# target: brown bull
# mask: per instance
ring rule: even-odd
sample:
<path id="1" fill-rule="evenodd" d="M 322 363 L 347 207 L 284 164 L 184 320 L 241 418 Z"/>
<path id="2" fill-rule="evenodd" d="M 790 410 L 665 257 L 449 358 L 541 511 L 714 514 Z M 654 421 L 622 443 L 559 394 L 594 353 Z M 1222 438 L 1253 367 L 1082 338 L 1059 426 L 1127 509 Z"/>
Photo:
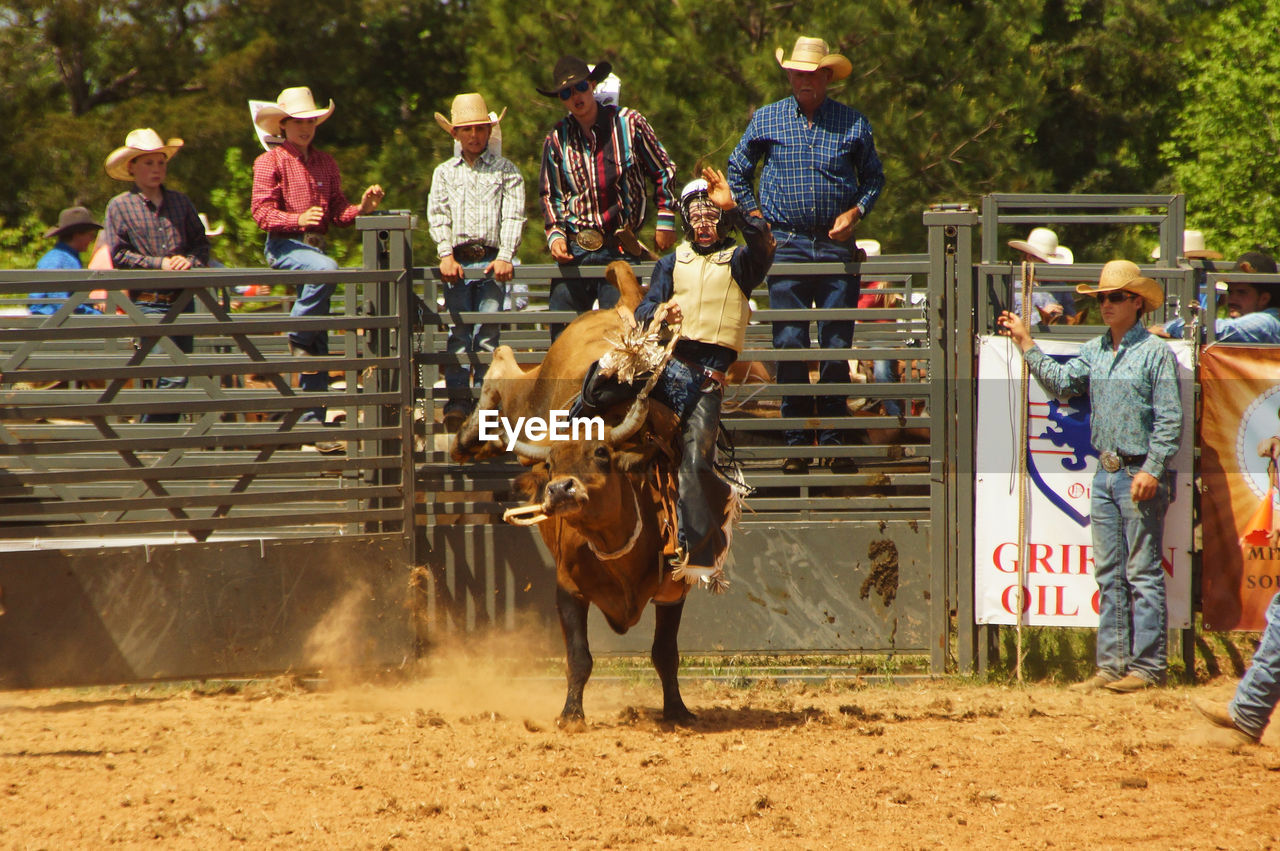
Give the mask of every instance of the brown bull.
<path id="1" fill-rule="evenodd" d="M 601 440 L 559 441 L 547 444 L 518 443 L 515 451 L 532 469 L 517 479 L 516 486 L 532 502 L 508 515 L 525 515 L 534 510 L 540 516 L 512 522 L 541 523 L 539 530 L 557 565 L 557 609 L 566 645 L 568 686 L 561 724 L 583 720 L 582 698 L 593 664 L 587 633 L 587 611 L 595 603 L 615 632 L 624 633 L 638 622 L 650 599 L 656 602 L 656 622 L 651 657 L 663 686 L 663 719 L 676 723 L 693 720 L 679 693 L 677 636 L 688 584 L 671 576 L 667 557 L 675 550 L 673 458 L 663 448 L 678 431 L 676 419 L 664 406 L 637 400 Z M 523 371 L 509 347 L 499 347 L 482 386 L 480 404 L 460 429 L 452 452 L 455 460 L 486 458 L 504 451 L 501 441 L 480 442 L 479 411 L 498 410 L 506 417 L 547 416 L 550 410 L 568 408 L 590 366 L 612 347 L 607 338 L 620 338 L 643 293 L 629 265 L 619 262 L 610 265 L 606 276 L 620 289 L 619 310 L 598 310 L 580 316 L 559 336 L 540 365 Z"/>

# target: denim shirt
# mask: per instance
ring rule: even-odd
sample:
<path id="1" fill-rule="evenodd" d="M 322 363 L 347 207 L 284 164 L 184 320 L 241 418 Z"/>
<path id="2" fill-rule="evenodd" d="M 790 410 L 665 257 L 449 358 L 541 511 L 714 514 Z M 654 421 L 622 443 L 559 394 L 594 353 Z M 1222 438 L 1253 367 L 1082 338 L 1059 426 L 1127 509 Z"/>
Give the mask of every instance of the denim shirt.
<path id="1" fill-rule="evenodd" d="M 1088 389 L 1091 403 L 1091 443 L 1099 452 L 1110 451 L 1126 455 L 1147 455 L 1141 470 L 1159 479 L 1177 450 L 1181 434 L 1182 412 L 1174 353 L 1163 340 L 1151 334 L 1139 323 L 1122 337 L 1119 348 L 1112 351 L 1110 330 L 1084 343 L 1078 355 L 1065 363 L 1059 363 L 1035 346 L 1024 354 L 1031 371 L 1052 395 L 1061 399 L 1079 395 Z"/>
<path id="2" fill-rule="evenodd" d="M 1218 342 L 1280 344 L 1280 308 L 1268 307 L 1262 310 L 1253 312 L 1234 318 L 1217 319 L 1215 323 L 1215 337 Z M 1177 317 L 1165 326 L 1165 331 L 1173 338 L 1181 338 L 1184 330 L 1184 323 L 1181 317 Z M 1205 329 L 1201 329 L 1202 339 Z"/>

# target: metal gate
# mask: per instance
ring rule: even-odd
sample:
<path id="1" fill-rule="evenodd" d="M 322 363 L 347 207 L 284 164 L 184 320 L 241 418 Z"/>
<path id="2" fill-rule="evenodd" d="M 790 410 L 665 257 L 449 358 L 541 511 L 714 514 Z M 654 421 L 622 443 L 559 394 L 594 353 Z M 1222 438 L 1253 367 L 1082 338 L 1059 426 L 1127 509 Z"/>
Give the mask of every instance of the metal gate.
<path id="1" fill-rule="evenodd" d="M 726 389 L 724 419 L 753 492 L 734 538 L 729 574 L 733 586 L 725 596 L 692 593 L 682 625 L 681 650 L 692 654 L 871 653 L 924 654 L 938 673 L 974 656 L 971 643 L 957 650 L 952 618 L 971 593 L 972 574 L 957 574 L 954 558 L 965 529 L 958 516 L 953 462 L 972 447 L 971 428 L 961 427 L 947 388 L 971 366 L 952 357 L 956 270 L 969 271 L 972 212 L 941 210 L 926 213 L 929 254 L 884 256 L 853 264 L 776 265 L 775 274 L 861 274 L 864 294 L 873 280 L 896 306 L 796 311 L 770 310 L 766 286 L 760 289 L 742 360 L 771 365 L 788 360 L 887 360 L 911 365 L 897 382 L 824 385 L 743 384 Z M 449 365 L 487 363 L 488 355 L 450 355 L 445 348 L 449 322 L 493 321 L 493 314 L 444 315 L 435 269 L 414 268 L 413 279 L 433 314 L 419 347 L 426 451 L 419 472 L 421 540 L 418 551 L 432 578 L 426 590 L 428 639 L 446 632 L 512 628 L 532 618 L 549 632 L 558 631 L 554 610 L 555 567 L 536 530 L 503 525 L 500 511 L 518 503 L 510 484 L 520 468 L 510 459 L 458 466 L 448 459 L 448 438 L 440 427 L 446 393 L 439 381 Z M 548 323 L 571 321 L 573 314 L 540 310 L 557 267 L 517 267 L 516 282 L 527 288 L 532 309 L 502 314 L 502 343 L 512 346 L 523 364 L 540 362 L 549 342 Z M 785 475 L 778 467 L 793 451 L 781 444 L 782 431 L 796 427 L 846 429 L 881 440 L 832 450 L 814 447 L 805 454 L 816 461 L 842 454 L 857 458 L 860 470 L 840 476 L 823 467 L 803 475 Z M 852 350 L 774 350 L 772 320 L 856 319 Z M 847 392 L 855 400 L 844 418 L 783 420 L 776 406 L 782 396 Z M 648 653 L 652 614 L 630 632 L 618 637 L 593 615 L 590 635 L 595 652 Z M 901 418 L 878 414 L 873 403 L 886 399 L 906 400 Z M 639 265 L 636 272 L 645 280 L 652 266 Z"/>

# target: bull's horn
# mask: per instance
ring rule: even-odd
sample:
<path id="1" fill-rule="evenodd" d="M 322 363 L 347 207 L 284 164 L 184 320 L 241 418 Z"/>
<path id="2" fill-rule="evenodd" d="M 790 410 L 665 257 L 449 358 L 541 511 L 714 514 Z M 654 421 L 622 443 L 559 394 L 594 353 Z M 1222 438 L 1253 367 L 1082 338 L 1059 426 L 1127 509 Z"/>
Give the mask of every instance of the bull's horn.
<path id="1" fill-rule="evenodd" d="M 647 398 L 640 396 L 635 399 L 622 422 L 615 427 L 606 430 L 604 437 L 605 443 L 610 446 L 617 446 L 634 435 L 643 424 L 647 416 L 648 410 Z"/>
<path id="2" fill-rule="evenodd" d="M 528 443 L 517 439 L 514 443 L 512 451 L 519 456 L 537 461 L 547 461 L 551 450 L 550 444 L 538 444 Z"/>

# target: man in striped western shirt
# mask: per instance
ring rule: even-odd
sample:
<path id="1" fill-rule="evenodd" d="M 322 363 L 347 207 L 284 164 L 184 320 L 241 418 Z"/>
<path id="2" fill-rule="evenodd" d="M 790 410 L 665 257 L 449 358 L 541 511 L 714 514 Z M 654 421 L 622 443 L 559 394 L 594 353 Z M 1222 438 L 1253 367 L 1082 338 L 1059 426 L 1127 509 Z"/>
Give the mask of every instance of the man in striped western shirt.
<path id="1" fill-rule="evenodd" d="M 514 164 L 489 147 L 493 131 L 506 111 L 492 119 L 483 97 L 478 93 L 459 94 L 452 102 L 450 119 L 436 112 L 436 121 L 457 141 L 460 153 L 445 160 L 435 168 L 428 201 L 428 226 L 440 258 L 440 274 L 445 286 L 445 307 L 455 318 L 447 344 L 448 352 L 465 358 L 475 352 L 492 352 L 499 343 L 499 324 L 469 326 L 456 318 L 460 312 L 498 312 L 505 299 L 504 287 L 514 276 L 513 258 L 519 246 L 525 221 L 523 177 Z M 445 383 L 448 395 L 443 420 L 446 430 L 455 433 L 472 407 L 470 386 L 482 384 L 485 367 L 460 364 L 446 368 Z M 473 280 L 465 279 L 470 269 Z"/>
<path id="2" fill-rule="evenodd" d="M 788 60 L 780 47 L 774 55 L 789 77 L 793 96 L 757 109 L 729 160 L 728 175 L 733 193 L 748 215 L 762 215 L 771 225 L 778 245 L 774 265 L 806 262 L 847 263 L 854 259 L 853 231 L 878 199 L 885 179 L 867 119 L 856 110 L 826 97 L 828 83 L 847 77 L 853 67 L 846 57 L 831 53 L 823 39 L 799 37 Z M 856 276 L 797 276 L 777 273 L 769 278 L 770 307 L 774 309 L 855 308 L 860 286 Z M 816 396 L 784 396 L 780 413 L 785 418 L 842 418 L 848 416 L 847 392 Z M 773 342 L 776 349 L 810 348 L 809 321 L 780 321 L 773 324 Z M 819 345 L 824 349 L 846 349 L 852 344 L 852 320 L 819 321 Z M 851 381 L 847 358 L 820 363 L 819 383 L 845 385 Z M 808 367 L 805 361 L 780 361 L 776 378 L 782 384 L 808 384 Z M 844 431 L 827 425 L 816 435 L 820 447 L 837 447 L 846 441 Z M 785 431 L 787 446 L 813 446 L 814 434 L 801 428 Z M 808 456 L 795 455 L 785 460 L 783 471 L 799 474 L 808 470 Z M 829 460 L 834 472 L 856 471 L 854 458 L 834 456 Z M 758 191 L 751 184 L 762 161 Z"/>
<path id="3" fill-rule="evenodd" d="M 601 62 L 592 69 L 579 57 L 563 56 L 555 65 L 550 89 L 537 89 L 542 95 L 559 97 L 568 113 L 544 139 L 540 183 L 548 247 L 555 261 L 563 266 L 605 265 L 614 260 L 636 256 L 636 237 L 647 212 L 646 184 L 652 181 L 657 212 L 655 243 L 659 253 L 675 245 L 675 166 L 644 116 L 627 108 L 597 103 L 595 85 L 611 73 L 611 63 Z M 585 312 L 598 300 L 600 308 L 612 308 L 620 297 L 616 288 L 603 279 L 574 278 L 554 281 L 549 295 L 549 309 Z M 566 326 L 552 325 L 553 340 Z"/>

